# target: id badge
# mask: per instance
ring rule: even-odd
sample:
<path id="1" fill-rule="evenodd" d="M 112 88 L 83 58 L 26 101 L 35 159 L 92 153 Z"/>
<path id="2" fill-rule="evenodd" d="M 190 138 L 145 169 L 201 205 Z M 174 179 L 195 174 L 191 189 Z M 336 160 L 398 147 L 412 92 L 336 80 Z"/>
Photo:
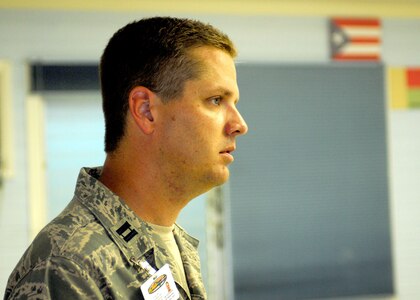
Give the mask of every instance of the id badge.
<path id="1" fill-rule="evenodd" d="M 175 300 L 179 299 L 180 295 L 175 283 L 173 276 L 167 263 L 162 268 L 155 273 L 141 286 L 141 290 L 145 300 Z"/>

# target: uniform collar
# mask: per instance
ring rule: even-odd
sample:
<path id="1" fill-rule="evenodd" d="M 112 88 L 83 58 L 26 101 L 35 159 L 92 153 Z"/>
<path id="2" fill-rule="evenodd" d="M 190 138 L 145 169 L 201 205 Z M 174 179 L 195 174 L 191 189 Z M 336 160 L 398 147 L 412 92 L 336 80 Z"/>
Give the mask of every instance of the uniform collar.
<path id="1" fill-rule="evenodd" d="M 127 205 L 120 197 L 115 194 L 98 180 L 102 170 L 101 166 L 95 168 L 82 168 L 79 174 L 76 186 L 75 195 L 86 208 L 97 218 L 128 260 L 137 259 L 151 253 L 156 246 L 154 242 L 151 238 L 152 229 L 150 225 L 139 218 Z M 174 230 L 179 239 L 197 249 L 198 245 L 198 240 L 190 236 L 179 226 L 176 223 Z M 154 262 L 157 268 L 162 268 L 164 257 L 159 257 L 159 253 L 155 253 Z"/>

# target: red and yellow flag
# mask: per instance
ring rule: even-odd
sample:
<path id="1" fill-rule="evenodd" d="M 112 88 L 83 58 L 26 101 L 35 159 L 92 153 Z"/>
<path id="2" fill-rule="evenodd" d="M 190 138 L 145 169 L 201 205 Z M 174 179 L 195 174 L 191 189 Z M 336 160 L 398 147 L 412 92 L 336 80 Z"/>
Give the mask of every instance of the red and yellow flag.
<path id="1" fill-rule="evenodd" d="M 388 69 L 388 74 L 389 88 L 388 93 L 390 101 L 390 105 L 392 109 L 401 109 L 416 108 L 420 108 L 420 67 L 404 68 L 396 68 L 392 67 Z"/>

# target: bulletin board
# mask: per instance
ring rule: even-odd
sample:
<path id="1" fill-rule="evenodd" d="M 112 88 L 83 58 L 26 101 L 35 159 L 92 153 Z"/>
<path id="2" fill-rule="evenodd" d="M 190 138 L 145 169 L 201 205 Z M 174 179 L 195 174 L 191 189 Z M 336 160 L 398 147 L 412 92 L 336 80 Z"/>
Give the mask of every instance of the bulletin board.
<path id="1" fill-rule="evenodd" d="M 238 138 L 238 147 L 231 170 L 230 189 L 230 206 L 232 255 L 235 299 L 300 299 L 393 294 L 393 285 L 388 180 L 385 101 L 384 88 L 384 67 L 378 63 L 354 64 L 335 63 L 318 65 L 238 65 L 238 80 L 241 96 L 239 107 L 249 127 L 248 135 Z"/>

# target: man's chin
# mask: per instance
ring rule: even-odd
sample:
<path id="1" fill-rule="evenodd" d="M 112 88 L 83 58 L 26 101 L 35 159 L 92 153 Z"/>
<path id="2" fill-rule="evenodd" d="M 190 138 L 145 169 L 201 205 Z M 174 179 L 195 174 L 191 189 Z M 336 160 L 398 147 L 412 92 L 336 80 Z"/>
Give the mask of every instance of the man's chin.
<path id="1" fill-rule="evenodd" d="M 212 172 L 205 177 L 206 184 L 211 186 L 210 188 L 217 186 L 219 186 L 227 182 L 229 178 L 229 170 L 226 168 L 222 169 L 224 170 L 219 170 Z"/>
<path id="2" fill-rule="evenodd" d="M 227 167 L 223 170 L 225 171 L 217 177 L 216 182 L 217 180 L 216 186 L 218 186 L 222 185 L 228 181 L 230 174 L 229 169 Z"/>

